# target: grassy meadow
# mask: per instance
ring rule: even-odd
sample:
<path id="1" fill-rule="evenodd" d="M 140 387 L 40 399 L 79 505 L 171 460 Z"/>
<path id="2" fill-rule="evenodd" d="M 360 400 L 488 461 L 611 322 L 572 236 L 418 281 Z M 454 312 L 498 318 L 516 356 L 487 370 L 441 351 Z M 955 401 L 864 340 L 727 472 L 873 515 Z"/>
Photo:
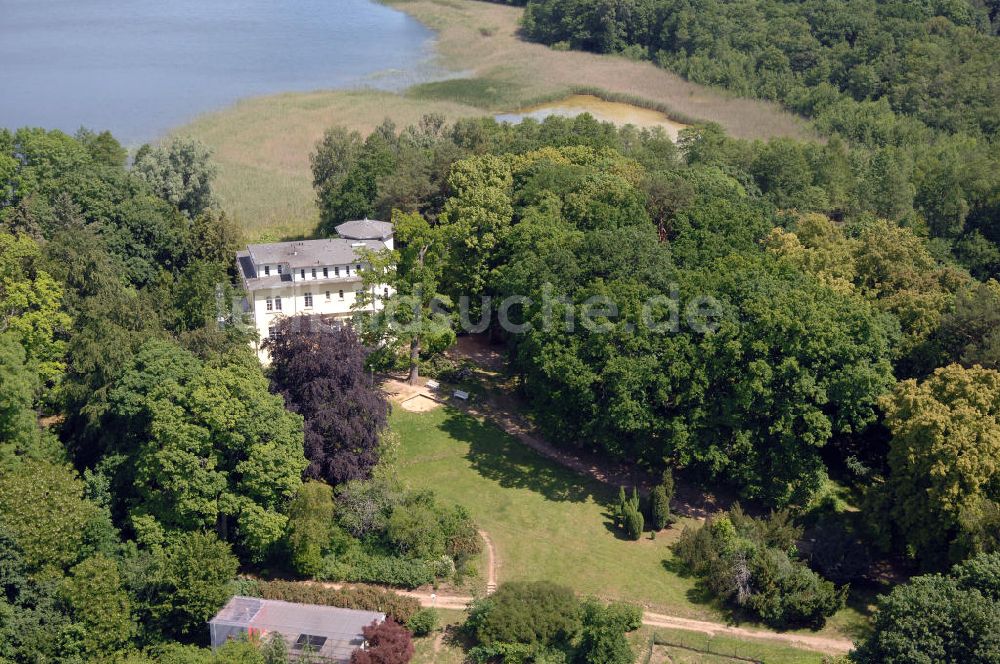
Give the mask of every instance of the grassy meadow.
<path id="1" fill-rule="evenodd" d="M 577 474 L 538 455 L 494 426 L 446 406 L 423 414 L 394 409 L 390 424 L 401 440 L 396 467 L 401 480 L 410 487 L 433 489 L 442 499 L 464 505 L 479 525 L 489 533 L 497 548 L 497 580 L 547 579 L 573 587 L 579 593 L 609 599 L 626 599 L 677 617 L 727 622 L 732 617 L 677 567 L 669 547 L 676 540 L 686 520 L 650 539 L 648 533 L 639 541 L 628 541 L 613 527 L 609 507 L 616 499 L 617 491 Z M 820 635 L 847 638 L 856 636 L 864 607 L 848 607 L 833 617 Z"/>
<path id="2" fill-rule="evenodd" d="M 311 182 L 309 155 L 327 127 L 341 125 L 367 133 L 388 116 L 399 125 L 411 124 L 427 113 L 439 113 L 453 122 L 456 118 L 512 111 L 541 102 L 557 100 L 576 92 L 585 92 L 654 109 L 682 122 L 709 121 L 721 123 L 732 135 L 743 137 L 804 136 L 811 133 L 804 121 L 773 104 L 735 97 L 719 90 L 693 84 L 651 64 L 579 52 L 562 52 L 522 41 L 517 34 L 521 9 L 473 0 L 390 0 L 388 4 L 408 13 L 437 31 L 438 64 L 456 73 L 453 79 L 419 84 L 399 94 L 369 89 L 289 93 L 244 100 L 222 110 L 205 114 L 172 133 L 196 137 L 212 148 L 220 170 L 215 189 L 225 210 L 238 221 L 249 241 L 289 239 L 312 233 L 318 219 Z"/>

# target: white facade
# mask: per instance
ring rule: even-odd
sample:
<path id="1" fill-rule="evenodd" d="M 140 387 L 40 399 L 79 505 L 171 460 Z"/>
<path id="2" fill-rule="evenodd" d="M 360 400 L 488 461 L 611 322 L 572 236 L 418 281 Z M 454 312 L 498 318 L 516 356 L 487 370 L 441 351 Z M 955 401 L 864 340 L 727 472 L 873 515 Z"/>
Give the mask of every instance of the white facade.
<path id="1" fill-rule="evenodd" d="M 393 248 L 392 226 L 385 222 L 365 220 L 343 224 L 337 228 L 340 238 L 252 245 L 237 254 L 237 265 L 247 297 L 246 305 L 261 342 L 274 334 L 274 328 L 281 318 L 301 315 L 314 316 L 329 324 L 347 321 L 353 316 L 359 290 L 363 287 L 362 273 L 367 267 L 362 255 L 367 251 L 380 251 Z M 386 297 L 392 292 L 386 285 L 372 287 L 376 308 L 381 307 L 380 296 Z M 254 347 L 263 363 L 270 360 L 257 342 Z"/>

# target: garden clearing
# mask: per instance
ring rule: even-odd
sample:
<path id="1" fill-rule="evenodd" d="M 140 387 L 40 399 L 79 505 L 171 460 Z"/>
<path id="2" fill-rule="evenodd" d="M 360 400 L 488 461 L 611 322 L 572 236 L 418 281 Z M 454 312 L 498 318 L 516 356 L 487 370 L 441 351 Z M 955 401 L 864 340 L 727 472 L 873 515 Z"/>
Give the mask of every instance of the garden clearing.
<path id="1" fill-rule="evenodd" d="M 465 506 L 482 529 L 488 533 L 502 562 L 495 581 L 546 579 L 572 587 L 580 594 L 635 602 L 647 608 L 647 619 L 656 626 L 741 637 L 773 639 L 832 654 L 846 652 L 852 643 L 840 629 L 861 617 L 847 608 L 819 633 L 806 630 L 780 633 L 725 624 L 727 614 L 679 569 L 669 548 L 689 518 L 649 539 L 626 541 L 613 524 L 608 507 L 616 494 L 610 487 L 576 473 L 541 456 L 495 426 L 458 409 L 448 406 L 424 414 L 395 410 L 391 416 L 391 425 L 401 438 L 397 469 L 401 480 L 414 489 L 433 489 L 440 498 Z M 459 609 L 471 598 L 439 595 L 432 600 L 428 590 L 413 594 L 426 603 L 449 609 Z"/>

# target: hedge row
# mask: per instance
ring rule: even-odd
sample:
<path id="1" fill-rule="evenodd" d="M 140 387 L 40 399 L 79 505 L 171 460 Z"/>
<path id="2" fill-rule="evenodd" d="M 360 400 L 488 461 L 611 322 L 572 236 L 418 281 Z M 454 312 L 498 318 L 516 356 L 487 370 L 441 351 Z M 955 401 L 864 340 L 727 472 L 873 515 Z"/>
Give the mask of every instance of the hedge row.
<path id="1" fill-rule="evenodd" d="M 326 587 L 319 584 L 283 581 L 257 581 L 251 588 L 249 583 L 242 586 L 242 590 L 262 598 L 351 609 L 382 612 L 400 624 L 405 624 L 420 608 L 419 600 L 389 590 L 363 585 L 339 588 Z"/>
<path id="2" fill-rule="evenodd" d="M 320 580 L 382 584 L 412 589 L 433 583 L 439 571 L 439 565 L 435 561 L 415 560 L 386 555 L 367 554 L 331 559 L 316 577 Z"/>

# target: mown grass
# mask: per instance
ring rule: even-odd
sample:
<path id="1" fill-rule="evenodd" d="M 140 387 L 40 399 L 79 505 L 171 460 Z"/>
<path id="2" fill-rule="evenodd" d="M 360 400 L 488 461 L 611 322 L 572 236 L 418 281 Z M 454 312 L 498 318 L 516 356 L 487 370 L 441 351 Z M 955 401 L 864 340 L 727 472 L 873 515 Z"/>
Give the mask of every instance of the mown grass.
<path id="1" fill-rule="evenodd" d="M 654 655 L 650 662 L 668 661 L 674 664 L 733 664 L 750 659 L 772 664 L 822 664 L 825 656 L 820 653 L 800 649 L 771 641 L 715 636 L 694 632 L 661 628 L 656 628 L 653 632 L 655 642 Z M 648 652 L 648 640 L 647 649 L 643 651 L 642 656 Z M 638 661 L 645 661 L 641 656 Z"/>
<path id="2" fill-rule="evenodd" d="M 612 526 L 608 505 L 616 498 L 614 491 L 546 460 L 495 427 L 455 410 L 443 408 L 419 414 L 396 409 L 390 423 L 401 439 L 397 468 L 401 480 L 413 488 L 432 488 L 441 498 L 464 505 L 479 525 L 489 532 L 497 548 L 498 580 L 545 579 L 568 585 L 581 593 L 608 598 L 626 598 L 693 618 L 718 618 L 718 613 L 707 605 L 693 603 L 689 597 L 697 592 L 694 581 L 664 570 L 664 562 L 673 558 L 668 546 L 676 539 L 682 523 L 653 540 L 627 541 Z"/>
<path id="3" fill-rule="evenodd" d="M 427 636 L 414 640 L 415 652 L 411 664 L 463 664 L 465 660 L 465 651 L 461 644 L 457 642 L 455 635 L 456 629 L 467 619 L 467 613 L 463 611 L 451 610 L 438 610 L 439 622 L 439 629 Z"/>
<path id="4" fill-rule="evenodd" d="M 412 413 L 396 408 L 391 417 L 391 426 L 400 436 L 397 471 L 401 480 L 413 488 L 431 488 L 442 498 L 465 506 L 479 525 L 492 535 L 498 553 L 498 581 L 545 579 L 570 586 L 580 594 L 637 602 L 651 609 L 681 617 L 727 622 L 733 618 L 678 567 L 669 548 L 689 520 L 684 520 L 650 540 L 648 534 L 638 541 L 625 540 L 612 524 L 609 507 L 616 499 L 617 490 L 589 480 L 544 458 L 490 424 L 448 407 L 425 413 Z M 863 601 L 838 613 L 820 634 L 853 637 L 865 622 Z"/>

